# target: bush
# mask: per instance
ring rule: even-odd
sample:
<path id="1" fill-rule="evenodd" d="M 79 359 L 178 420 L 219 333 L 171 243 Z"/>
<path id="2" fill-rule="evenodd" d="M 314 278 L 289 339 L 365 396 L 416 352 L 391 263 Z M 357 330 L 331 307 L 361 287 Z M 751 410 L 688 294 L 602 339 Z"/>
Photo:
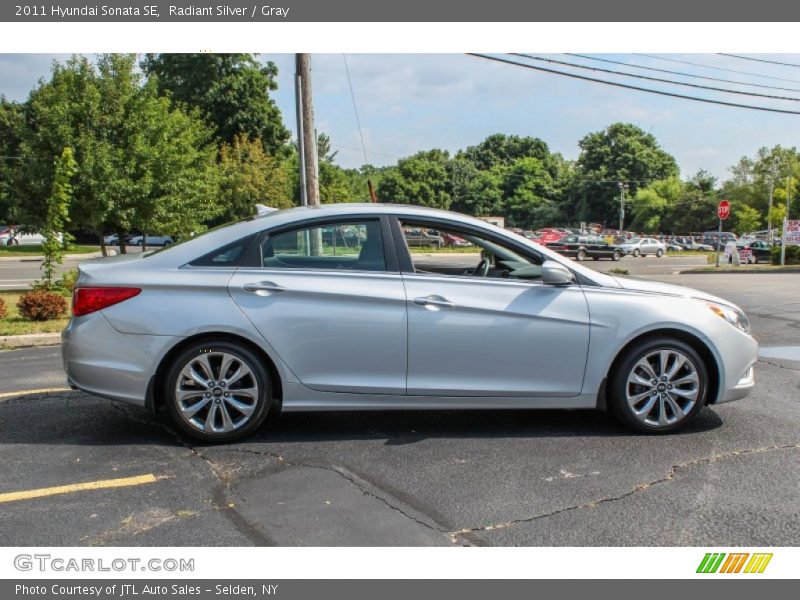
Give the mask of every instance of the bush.
<path id="1" fill-rule="evenodd" d="M 34 290 L 21 296 L 17 304 L 20 314 L 27 319 L 37 321 L 44 321 L 57 318 L 65 314 L 68 306 L 65 298 L 58 294 L 42 290 Z"/>
<path id="2" fill-rule="evenodd" d="M 70 270 L 63 272 L 59 281 L 57 285 L 62 290 L 71 294 L 77 282 L 79 275 L 78 269 L 70 269 Z"/>
<path id="3" fill-rule="evenodd" d="M 786 246 L 785 253 L 785 265 L 800 265 L 800 246 Z M 771 261 L 773 265 L 780 265 L 781 248 L 779 244 L 771 249 Z"/>
<path id="4" fill-rule="evenodd" d="M 7 313 L 5 302 L 1 297 L 0 299 L 0 319 L 5 317 Z"/>

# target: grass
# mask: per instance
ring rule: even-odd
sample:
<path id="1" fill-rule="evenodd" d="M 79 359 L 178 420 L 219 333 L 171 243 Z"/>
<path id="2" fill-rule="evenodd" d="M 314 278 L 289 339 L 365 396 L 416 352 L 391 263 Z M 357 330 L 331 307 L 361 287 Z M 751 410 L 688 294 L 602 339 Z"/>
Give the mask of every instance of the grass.
<path id="1" fill-rule="evenodd" d="M 15 246 L 0 246 L 0 256 L 28 256 L 32 255 L 37 256 L 42 256 L 42 250 L 41 245 L 17 245 Z M 83 245 L 70 246 L 63 254 L 85 254 L 100 251 L 99 246 Z"/>
<path id="2" fill-rule="evenodd" d="M 714 251 L 702 251 L 682 250 L 680 251 L 668 251 L 664 254 L 667 256 L 697 256 L 701 257 L 704 256 L 708 257 L 709 256 L 714 257 Z"/>
<path id="3" fill-rule="evenodd" d="M 0 292 L 0 298 L 4 301 L 6 309 L 6 316 L 0 319 L 0 335 L 4 336 L 11 335 L 19 335 L 35 333 L 54 333 L 61 332 L 66 326 L 68 322 L 68 316 L 57 319 L 46 321 L 30 321 L 20 316 L 19 311 L 16 305 L 23 292 Z"/>

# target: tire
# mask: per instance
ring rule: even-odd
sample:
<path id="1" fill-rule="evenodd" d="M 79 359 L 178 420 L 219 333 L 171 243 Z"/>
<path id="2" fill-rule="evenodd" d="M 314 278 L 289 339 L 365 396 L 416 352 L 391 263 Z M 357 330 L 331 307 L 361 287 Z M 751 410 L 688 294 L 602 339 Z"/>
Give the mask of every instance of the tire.
<path id="1" fill-rule="evenodd" d="M 621 260 L 622 255 L 621 254 L 620 252 L 616 251 L 615 251 L 612 256 L 612 260 L 616 262 L 617 261 Z"/>
<path id="2" fill-rule="evenodd" d="M 633 250 L 632 255 L 635 257 L 639 257 L 642 255 L 640 250 L 637 248 Z"/>
<path id="3" fill-rule="evenodd" d="M 262 424 L 268 413 L 272 400 L 272 388 L 270 376 L 261 359 L 248 348 L 235 342 L 212 340 L 194 344 L 183 351 L 171 362 L 165 382 L 164 393 L 165 403 L 174 425 L 185 434 L 203 442 L 222 443 L 233 441 L 250 435 Z M 242 366 L 247 371 L 234 380 L 233 376 L 241 372 Z M 227 361 L 227 366 L 224 373 L 219 372 Z M 178 396 L 179 390 L 184 392 L 183 399 Z M 202 382 L 215 384 L 203 387 Z M 233 379 L 229 384 L 224 376 Z"/>
<path id="4" fill-rule="evenodd" d="M 609 377 L 608 396 L 608 406 L 611 413 L 626 426 L 640 432 L 655 434 L 666 433 L 685 426 L 701 411 L 705 403 L 708 387 L 708 376 L 706 367 L 701 357 L 691 346 L 675 338 L 660 337 L 641 341 L 626 350 Z M 661 361 L 666 356 L 666 375 Z M 678 368 L 670 377 L 670 374 L 677 364 Z M 680 390 L 682 394 L 670 390 Z"/>
<path id="5" fill-rule="evenodd" d="M 656 253 L 656 257 L 659 258 L 661 258 L 662 257 L 664 253 L 663 250 L 659 249 L 657 249 Z"/>
<path id="6" fill-rule="evenodd" d="M 141 240 L 136 243 L 136 244 L 138 247 L 142 247 L 144 243 L 142 240 Z"/>
<path id="7" fill-rule="evenodd" d="M 17 239 L 13 238 L 9 238 L 8 242 L 7 243 L 8 246 L 14 246 L 19 245 L 19 241 Z"/>
<path id="8" fill-rule="evenodd" d="M 585 250 L 581 248 L 581 249 L 578 250 L 576 257 L 577 261 L 582 261 L 586 260 L 587 256 L 587 254 Z"/>
<path id="9" fill-rule="evenodd" d="M 594 261 L 598 261 L 599 260 L 599 256 L 594 256 L 592 257 Z"/>

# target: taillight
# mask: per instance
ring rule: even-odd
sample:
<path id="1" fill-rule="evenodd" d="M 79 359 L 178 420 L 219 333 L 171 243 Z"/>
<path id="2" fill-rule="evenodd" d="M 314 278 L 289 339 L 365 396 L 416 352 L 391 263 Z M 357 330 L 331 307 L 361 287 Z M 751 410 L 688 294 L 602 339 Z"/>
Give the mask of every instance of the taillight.
<path id="1" fill-rule="evenodd" d="M 72 312 L 74 316 L 82 316 L 108 307 L 133 297 L 137 295 L 141 292 L 141 288 L 117 287 L 76 287 L 73 293 Z"/>

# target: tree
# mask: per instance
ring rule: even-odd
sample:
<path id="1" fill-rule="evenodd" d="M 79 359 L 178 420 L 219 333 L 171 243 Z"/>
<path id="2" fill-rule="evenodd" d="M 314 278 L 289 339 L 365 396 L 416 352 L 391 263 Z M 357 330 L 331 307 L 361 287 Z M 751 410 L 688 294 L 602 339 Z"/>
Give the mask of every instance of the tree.
<path id="1" fill-rule="evenodd" d="M 188 234 L 204 229 L 205 223 L 219 213 L 214 164 L 217 150 L 208 142 L 212 134 L 199 119 L 173 106 L 168 98 L 158 96 L 154 82 L 144 83 L 135 68 L 136 55 L 100 55 L 96 67 L 83 57 L 73 57 L 64 64 L 54 63 L 50 81 L 42 81 L 32 92 L 25 106 L 26 126 L 19 149 L 27 166 L 15 182 L 18 195 L 14 210 L 20 223 L 32 229 L 41 228 L 46 211 L 42 200 L 48 197 L 54 178 L 53 159 L 67 146 L 73 148 L 77 167 L 73 185 L 74 200 L 69 217 L 74 227 L 102 234 L 109 231 L 124 233 L 135 229 L 148 233 Z"/>
<path id="2" fill-rule="evenodd" d="M 736 225 L 735 231 L 740 235 L 758 230 L 762 222 L 761 215 L 758 210 L 746 205 L 734 207 L 733 214 Z"/>
<path id="3" fill-rule="evenodd" d="M 579 141 L 581 152 L 577 162 L 578 169 L 576 187 L 573 193 L 578 203 L 576 214 L 581 220 L 593 220 L 609 224 L 618 223 L 619 211 L 619 193 L 618 182 L 627 182 L 631 196 L 635 197 L 639 189 L 654 181 L 667 179 L 680 173 L 675 159 L 661 148 L 654 136 L 631 124 L 616 123 L 601 131 L 590 133 Z"/>
<path id="4" fill-rule="evenodd" d="M 267 154 L 274 155 L 284 151 L 290 135 L 283 123 L 280 111 L 269 93 L 277 89 L 277 67 L 272 61 L 262 65 L 253 54 L 222 54 L 199 53 L 195 54 L 147 54 L 141 65 L 148 76 L 156 80 L 159 92 L 188 107 L 197 109 L 211 126 L 218 141 L 232 144 L 237 136 L 243 135 L 250 140 L 260 139 Z"/>
<path id="5" fill-rule="evenodd" d="M 411 204 L 444 209 L 449 208 L 452 200 L 448 188 L 447 167 L 449 160 L 449 155 L 446 151 L 436 149 L 420 152 L 408 158 L 400 159 L 396 169 L 387 173 L 380 183 L 378 190 L 378 195 L 383 202 L 389 202 Z"/>
<path id="6" fill-rule="evenodd" d="M 62 264 L 63 250 L 67 236 L 66 227 L 69 222 L 69 210 L 72 198 L 72 189 L 71 182 L 76 170 L 76 165 L 71 148 L 65 147 L 56 161 L 54 168 L 54 176 L 52 192 L 47 200 L 47 210 L 45 226 L 43 230 L 44 238 L 42 245 L 43 259 L 41 267 L 42 271 L 42 288 L 52 289 L 55 264 Z M 61 240 L 58 236 L 64 236 Z"/>
<path id="7" fill-rule="evenodd" d="M 5 97 L 0 95 L 0 222 L 8 222 L 9 209 L 13 201 L 14 191 L 13 181 L 17 172 L 21 169 L 21 161 L 18 156 L 20 139 L 20 133 L 24 123 L 21 105 L 15 102 L 8 101 Z"/>
<path id="8" fill-rule="evenodd" d="M 550 154 L 547 144 L 539 138 L 530 137 L 510 136 L 498 133 L 488 137 L 478 145 L 469 147 L 462 152 L 458 153 L 457 158 L 462 158 L 470 161 L 480 170 L 487 170 L 497 165 L 510 165 L 520 158 L 532 157 L 545 161 Z"/>
<path id="9" fill-rule="evenodd" d="M 290 166 L 286 161 L 266 154 L 260 140 L 248 140 L 244 135 L 238 135 L 231 144 L 223 144 L 220 150 L 218 164 L 220 190 L 219 199 L 224 211 L 217 220 L 221 223 L 243 218 L 255 214 L 255 205 L 259 203 L 276 208 L 286 208 L 294 205 L 292 197 L 291 179 L 288 170 Z"/>
<path id="10" fill-rule="evenodd" d="M 661 232 L 667 218 L 682 199 L 684 189 L 681 181 L 676 176 L 668 179 L 654 182 L 647 187 L 639 189 L 633 199 L 631 212 L 632 218 L 630 227 L 635 230 L 650 232 Z"/>

